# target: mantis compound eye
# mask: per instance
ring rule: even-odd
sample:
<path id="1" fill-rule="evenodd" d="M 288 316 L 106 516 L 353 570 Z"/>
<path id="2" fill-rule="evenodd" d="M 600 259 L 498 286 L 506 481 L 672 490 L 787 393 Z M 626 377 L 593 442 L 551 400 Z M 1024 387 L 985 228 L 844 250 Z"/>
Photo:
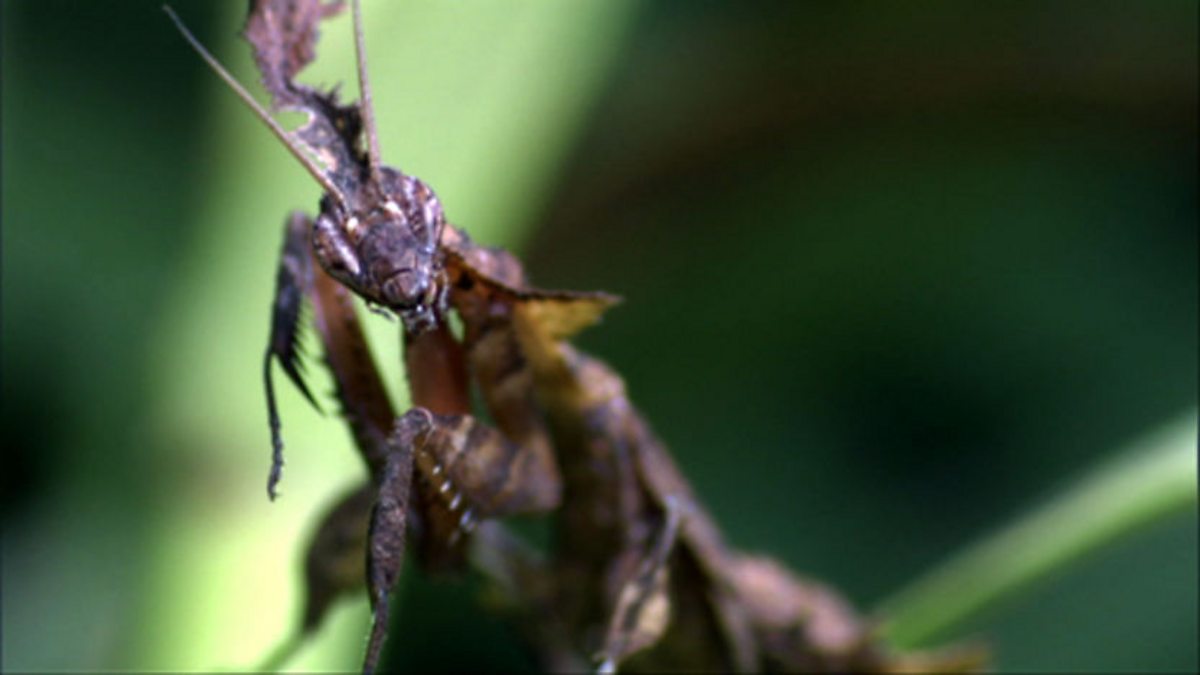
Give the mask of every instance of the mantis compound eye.
<path id="1" fill-rule="evenodd" d="M 361 272 L 361 266 L 356 252 L 334 220 L 326 214 L 321 214 L 314 223 L 313 244 L 315 254 L 322 266 L 333 276 L 344 283 L 354 286 Z"/>

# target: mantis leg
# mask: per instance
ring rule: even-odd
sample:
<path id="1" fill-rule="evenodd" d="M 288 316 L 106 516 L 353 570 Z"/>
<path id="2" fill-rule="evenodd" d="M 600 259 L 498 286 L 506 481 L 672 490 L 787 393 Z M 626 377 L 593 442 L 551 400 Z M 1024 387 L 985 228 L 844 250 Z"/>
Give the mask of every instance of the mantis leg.
<path id="1" fill-rule="evenodd" d="M 264 377 L 273 450 L 268 490 L 274 498 L 283 463 L 281 427 L 271 375 L 272 361 L 278 361 L 287 376 L 312 404 L 318 406 L 303 378 L 303 355 L 299 348 L 305 303 L 311 306 L 326 365 L 330 368 L 340 409 L 347 420 L 359 452 L 375 474 L 382 469 L 387 454 L 387 432 L 396 416 L 367 345 L 349 294 L 314 264 L 310 246 L 311 218 L 299 211 L 287 216 L 272 308 L 271 333 L 264 361 Z M 370 481 L 342 496 L 322 518 L 308 546 L 304 560 L 305 598 L 301 624 L 296 634 L 273 652 L 263 664 L 263 670 L 277 670 L 321 623 L 335 600 L 363 586 L 369 520 L 376 497 L 376 487 Z"/>
<path id="2" fill-rule="evenodd" d="M 378 481 L 378 498 L 371 515 L 367 567 L 368 590 L 373 610 L 373 625 L 363 668 L 365 672 L 373 672 L 378 663 L 389 620 L 388 597 L 401 569 L 410 508 L 410 494 L 415 474 L 419 483 L 430 486 L 441 513 L 456 519 L 446 545 L 453 546 L 474 530 L 480 520 L 527 510 L 531 495 L 539 489 L 524 482 L 522 468 L 528 456 L 520 445 L 469 415 L 437 415 L 423 408 L 412 408 L 397 420 L 395 429 L 388 439 L 388 457 Z"/>
<path id="3" fill-rule="evenodd" d="M 668 498 L 664 519 L 651 545 L 637 565 L 633 575 L 622 584 L 607 629 L 603 647 L 598 655 L 600 660 L 599 673 L 613 673 L 624 658 L 658 642 L 670 622 L 671 604 L 668 595 L 669 558 L 679 537 L 682 509 L 677 499 Z"/>
<path id="4" fill-rule="evenodd" d="M 287 218 L 284 242 L 277 271 L 275 292 L 272 305 L 270 338 L 264 357 L 263 375 L 268 407 L 268 414 L 272 445 L 272 459 L 268 482 L 268 497 L 275 499 L 283 465 L 283 443 L 271 372 L 272 360 L 277 360 L 288 377 L 314 407 L 319 407 L 304 381 L 302 359 L 299 344 L 302 323 L 301 317 L 305 294 L 311 285 L 313 271 L 309 243 L 310 219 L 301 212 L 294 212 Z"/>
<path id="5" fill-rule="evenodd" d="M 363 667 L 363 673 L 372 673 L 376 669 L 389 623 L 389 595 L 400 573 L 405 545 L 413 467 L 413 436 L 421 432 L 419 419 L 410 412 L 397 421 L 397 428 L 388 441 L 391 450 L 378 485 L 378 497 L 371 514 L 367 563 L 368 592 L 373 614 L 373 622 Z"/>

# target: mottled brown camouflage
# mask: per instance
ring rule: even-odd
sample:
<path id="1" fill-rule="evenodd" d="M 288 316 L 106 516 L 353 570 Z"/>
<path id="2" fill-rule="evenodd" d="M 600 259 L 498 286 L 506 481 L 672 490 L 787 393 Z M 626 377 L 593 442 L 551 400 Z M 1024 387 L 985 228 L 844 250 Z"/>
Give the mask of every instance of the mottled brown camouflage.
<path id="1" fill-rule="evenodd" d="M 898 656 L 877 642 L 871 628 L 830 588 L 801 578 L 769 558 L 734 552 L 663 446 L 629 400 L 623 380 L 606 364 L 573 348 L 566 340 L 595 321 L 618 300 L 606 294 L 547 291 L 531 287 L 517 258 L 503 250 L 475 245 L 464 232 L 448 223 L 433 189 L 415 177 L 381 165 L 366 81 L 358 2 L 353 3 L 363 103 L 340 105 L 333 91 L 317 91 L 294 80 L 313 58 L 319 22 L 341 7 L 313 0 L 255 0 L 244 30 L 274 108 L 304 111 L 308 118 L 295 132 L 282 132 L 263 110 L 256 111 L 325 189 L 316 218 L 293 213 L 286 225 L 265 367 L 273 457 L 268 489 L 273 498 L 282 465 L 282 441 L 269 368 L 275 360 L 311 402 L 298 349 L 302 307 L 308 301 L 339 404 L 370 474 L 369 483 L 345 495 L 320 523 L 305 560 L 307 603 L 301 631 L 314 631 L 333 599 L 365 582 L 374 614 L 363 671 L 376 669 L 387 629 L 390 592 L 399 575 L 409 533 L 422 566 L 451 570 L 463 564 L 469 540 L 478 535 L 476 566 L 491 578 L 506 610 L 519 616 L 522 632 L 547 669 L 876 672 L 974 669 L 982 663 L 978 650 Z M 378 312 L 401 318 L 412 408 L 397 416 L 370 353 L 350 294 L 354 293 Z M 555 536 L 547 555 L 538 557 L 490 519 L 519 513 L 553 513 Z M 474 386 L 491 421 L 483 423 L 471 405 Z M 185 31 L 185 35 L 241 95 L 248 97 Z M 450 327 L 452 314 L 462 322 L 461 338 Z"/>

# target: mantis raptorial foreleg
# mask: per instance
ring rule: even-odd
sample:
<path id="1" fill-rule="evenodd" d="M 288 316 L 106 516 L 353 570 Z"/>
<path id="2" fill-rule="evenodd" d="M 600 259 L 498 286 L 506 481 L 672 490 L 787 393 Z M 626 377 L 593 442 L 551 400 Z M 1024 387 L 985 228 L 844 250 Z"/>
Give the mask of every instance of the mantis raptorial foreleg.
<path id="1" fill-rule="evenodd" d="M 309 598 L 303 630 L 313 629 L 333 596 L 350 589 L 342 572 L 355 556 L 349 547 L 337 545 L 357 517 L 367 553 L 367 586 L 375 618 L 364 669 L 371 670 L 376 666 L 387 624 L 389 593 L 399 575 L 410 517 L 421 520 L 422 558 L 438 566 L 461 561 L 462 539 L 482 519 L 550 508 L 558 498 L 557 476 L 552 463 L 545 467 L 546 446 L 534 453 L 470 415 L 463 351 L 445 326 L 410 337 L 405 348 L 414 403 L 423 404 L 396 418 L 367 345 L 349 293 L 313 263 L 308 243 L 312 221 L 298 212 L 288 218 L 280 264 L 266 374 L 274 453 L 272 477 L 281 465 L 279 426 L 269 368 L 272 359 L 279 360 L 288 374 L 306 393 L 298 350 L 301 306 L 308 298 L 338 399 L 361 454 L 371 473 L 375 503 L 368 520 L 360 497 L 349 498 L 325 519 L 310 549 L 307 584 Z M 514 427 L 522 418 L 517 411 L 498 406 L 498 417 Z M 523 435 L 536 440 L 539 427 L 530 426 Z"/>

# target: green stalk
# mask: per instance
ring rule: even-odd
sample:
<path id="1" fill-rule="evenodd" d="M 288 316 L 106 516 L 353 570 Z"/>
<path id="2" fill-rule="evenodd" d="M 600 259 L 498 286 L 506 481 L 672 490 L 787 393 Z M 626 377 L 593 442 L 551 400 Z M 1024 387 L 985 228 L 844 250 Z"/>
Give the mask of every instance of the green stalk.
<path id="1" fill-rule="evenodd" d="M 960 553 L 881 604 L 877 613 L 885 618 L 882 635 L 899 649 L 919 646 L 945 634 L 998 601 L 1071 564 L 1080 557 L 1118 541 L 1136 529 L 1195 508 L 1197 501 L 1197 414 L 1195 410 L 1136 440 L 1046 505 Z"/>

